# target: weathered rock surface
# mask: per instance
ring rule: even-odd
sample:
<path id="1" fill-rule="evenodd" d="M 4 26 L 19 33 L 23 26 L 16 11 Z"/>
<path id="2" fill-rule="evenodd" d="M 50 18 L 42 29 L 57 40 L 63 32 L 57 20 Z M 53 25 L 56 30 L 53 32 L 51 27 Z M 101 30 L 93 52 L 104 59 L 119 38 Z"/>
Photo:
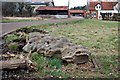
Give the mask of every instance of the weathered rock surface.
<path id="1" fill-rule="evenodd" d="M 74 62 L 75 64 L 84 63 L 88 62 L 89 58 L 89 54 L 90 54 L 88 50 L 84 47 L 80 45 L 76 45 L 72 43 L 64 37 L 55 37 L 48 34 L 45 34 L 37 32 L 31 32 L 33 33 L 29 33 L 26 39 L 27 43 L 23 48 L 24 51 L 28 52 L 32 51 L 36 51 L 42 54 L 47 57 L 51 57 L 57 54 L 59 54 L 61 59 L 66 61 L 69 62 Z"/>

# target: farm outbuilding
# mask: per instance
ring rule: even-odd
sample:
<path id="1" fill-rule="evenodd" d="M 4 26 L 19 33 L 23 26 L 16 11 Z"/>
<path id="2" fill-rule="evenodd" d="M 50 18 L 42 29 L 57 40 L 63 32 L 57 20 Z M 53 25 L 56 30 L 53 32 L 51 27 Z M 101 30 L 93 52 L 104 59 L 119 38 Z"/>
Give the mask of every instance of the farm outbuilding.
<path id="1" fill-rule="evenodd" d="M 36 8 L 36 12 L 37 12 L 41 15 L 49 14 L 50 15 L 57 15 L 58 14 L 63 15 L 67 15 L 68 13 L 68 7 L 66 6 L 40 6 L 40 8 L 39 6 L 37 10 Z"/>
<path id="2" fill-rule="evenodd" d="M 68 6 L 41 6 L 37 8 L 36 11 L 38 14 L 39 15 L 53 15 L 59 18 L 67 18 L 68 16 L 68 11 L 69 13 Z"/>

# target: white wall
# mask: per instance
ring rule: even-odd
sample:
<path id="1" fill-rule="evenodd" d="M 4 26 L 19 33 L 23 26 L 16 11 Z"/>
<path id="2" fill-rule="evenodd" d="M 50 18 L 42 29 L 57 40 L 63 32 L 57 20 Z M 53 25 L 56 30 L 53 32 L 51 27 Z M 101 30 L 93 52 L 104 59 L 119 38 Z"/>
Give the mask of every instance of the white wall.
<path id="1" fill-rule="evenodd" d="M 56 18 L 68 18 L 68 15 L 55 15 Z"/>

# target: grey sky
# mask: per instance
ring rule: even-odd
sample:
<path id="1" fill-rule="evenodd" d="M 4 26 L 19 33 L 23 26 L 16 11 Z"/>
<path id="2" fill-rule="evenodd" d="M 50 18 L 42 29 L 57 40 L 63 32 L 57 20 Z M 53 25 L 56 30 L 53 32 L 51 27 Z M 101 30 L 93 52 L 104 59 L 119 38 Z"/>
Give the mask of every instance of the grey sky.
<path id="1" fill-rule="evenodd" d="M 70 0 L 70 7 L 79 6 L 83 6 L 87 4 L 87 0 Z M 55 6 L 68 6 L 68 0 L 53 0 L 55 4 Z"/>
<path id="2" fill-rule="evenodd" d="M 79 6 L 83 6 L 87 4 L 87 0 L 70 0 L 70 7 Z M 53 0 L 55 4 L 55 6 L 68 6 L 68 0 Z M 17 2 L 30 1 L 36 1 L 34 2 L 38 1 L 36 2 L 45 1 L 53 1 L 51 0 L 0 0 L 1 1 L 13 2 Z"/>

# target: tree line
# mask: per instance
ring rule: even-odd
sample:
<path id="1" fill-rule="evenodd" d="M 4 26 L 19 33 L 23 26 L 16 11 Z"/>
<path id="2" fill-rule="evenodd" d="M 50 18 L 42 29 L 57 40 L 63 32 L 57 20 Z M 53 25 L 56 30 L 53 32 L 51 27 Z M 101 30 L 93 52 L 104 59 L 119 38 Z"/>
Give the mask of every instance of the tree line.
<path id="1" fill-rule="evenodd" d="M 2 5 L 2 15 L 5 16 L 15 16 L 22 17 L 27 16 L 25 17 L 30 17 L 34 15 L 33 11 L 34 9 L 35 8 L 23 2 L 3 2 Z"/>
<path id="2" fill-rule="evenodd" d="M 77 6 L 70 9 L 72 10 L 86 10 L 87 8 L 86 4 L 85 6 Z"/>

